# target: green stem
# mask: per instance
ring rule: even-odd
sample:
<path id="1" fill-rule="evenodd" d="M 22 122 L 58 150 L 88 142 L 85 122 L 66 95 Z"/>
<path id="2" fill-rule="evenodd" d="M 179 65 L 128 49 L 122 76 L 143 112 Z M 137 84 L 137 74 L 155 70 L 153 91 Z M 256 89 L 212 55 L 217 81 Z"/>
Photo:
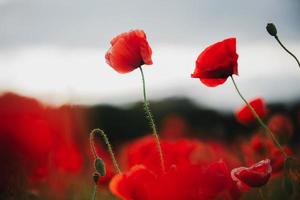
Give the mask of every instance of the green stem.
<path id="1" fill-rule="evenodd" d="M 96 159 L 97 155 L 96 150 L 94 144 L 94 135 L 97 133 L 99 133 L 102 137 L 107 147 L 110 154 L 111 158 L 113 162 L 113 164 L 118 174 L 122 173 L 116 159 L 110 143 L 107 136 L 104 132 L 103 130 L 97 128 L 97 129 L 92 130 L 90 134 L 90 145 L 94 156 Z"/>
<path id="2" fill-rule="evenodd" d="M 299 68 L 300 68 L 300 63 L 296 56 L 292 53 L 282 44 L 277 35 L 275 36 L 274 36 L 277 41 L 284 50 L 288 53 L 295 59 L 297 63 Z"/>
<path id="3" fill-rule="evenodd" d="M 144 74 L 142 68 L 143 67 L 139 67 L 141 73 L 143 85 L 143 90 L 144 104 L 144 108 L 146 115 L 147 119 L 148 118 L 150 125 L 152 129 L 153 135 L 155 139 L 157 146 L 158 151 L 159 153 L 161 165 L 162 171 L 165 172 L 165 165 L 162 150 L 160 142 L 158 133 L 157 132 L 156 126 L 154 121 L 152 113 L 151 113 L 149 104 L 147 100 L 146 91 L 145 81 Z"/>
<path id="4" fill-rule="evenodd" d="M 94 187 L 92 196 L 92 200 L 96 200 L 97 186 L 96 184 Z"/>
<path id="5" fill-rule="evenodd" d="M 262 189 L 261 188 L 257 189 L 259 190 L 259 194 L 261 199 L 264 200 L 265 200 Z"/>
<path id="6" fill-rule="evenodd" d="M 262 120 L 258 115 L 251 105 L 247 102 L 247 101 L 243 96 L 239 90 L 235 82 L 233 77 L 231 76 L 230 76 L 236 90 L 239 95 L 244 102 L 250 110 L 258 122 L 268 135 L 272 138 L 273 142 L 277 147 L 284 157 L 286 159 L 288 158 L 287 154 L 284 151 L 282 147 L 272 132 L 268 127 Z"/>

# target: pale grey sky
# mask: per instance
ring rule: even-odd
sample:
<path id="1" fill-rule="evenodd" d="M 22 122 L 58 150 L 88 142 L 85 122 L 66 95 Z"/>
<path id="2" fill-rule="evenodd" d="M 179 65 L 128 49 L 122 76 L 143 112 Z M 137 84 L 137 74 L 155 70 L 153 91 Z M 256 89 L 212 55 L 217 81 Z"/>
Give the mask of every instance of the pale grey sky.
<path id="1" fill-rule="evenodd" d="M 33 45 L 54 45 L 79 47 L 83 46 L 90 47 L 107 47 L 107 43 L 113 35 L 131 28 L 142 28 L 149 32 L 149 36 L 155 43 L 180 44 L 190 44 L 194 45 L 208 41 L 213 41 L 229 35 L 235 35 L 250 42 L 254 40 L 265 40 L 265 34 L 264 27 L 267 22 L 274 21 L 280 28 L 283 35 L 290 40 L 299 40 L 300 22 L 300 0 L 253 0 L 249 1 L 233 0 L 154 0 L 148 1 L 136 0 L 123 1 L 119 0 L 26 0 L 3 0 L 0 4 L 0 48 Z"/>
<path id="2" fill-rule="evenodd" d="M 294 60 L 281 49 L 275 41 L 265 32 L 265 24 L 271 21 L 277 25 L 280 37 L 289 49 L 300 57 L 300 0 L 254 0 L 250 1 L 232 0 L 223 1 L 211 0 L 154 0 L 148 1 L 134 0 L 130 1 L 102 0 L 0 0 L 0 91 L 6 91 L 11 90 L 22 94 L 34 96 L 48 102 L 60 103 L 69 101 L 77 103 L 89 104 L 100 103 L 113 103 L 117 104 L 141 100 L 141 81 L 138 71 L 125 75 L 118 74 L 105 64 L 104 53 L 109 47 L 109 42 L 116 34 L 136 28 L 140 28 L 145 30 L 153 50 L 153 57 L 154 65 L 145 67 L 146 78 L 148 83 L 149 95 L 150 99 L 159 99 L 175 95 L 189 97 L 199 103 L 216 108 L 232 108 L 242 103 L 236 95 L 230 82 L 217 88 L 207 88 L 198 81 L 190 78 L 197 56 L 206 46 L 230 36 L 236 36 L 238 41 L 239 65 L 240 76 L 237 81 L 247 97 L 263 96 L 269 101 L 281 101 L 286 102 L 299 98 L 300 72 Z"/>

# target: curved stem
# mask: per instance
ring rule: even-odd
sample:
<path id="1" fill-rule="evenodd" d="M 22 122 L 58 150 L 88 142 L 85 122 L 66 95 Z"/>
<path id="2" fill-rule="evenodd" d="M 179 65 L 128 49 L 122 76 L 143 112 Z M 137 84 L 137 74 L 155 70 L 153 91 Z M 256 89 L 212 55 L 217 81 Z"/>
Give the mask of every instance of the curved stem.
<path id="1" fill-rule="evenodd" d="M 161 165 L 162 171 L 165 172 L 165 165 L 162 150 L 160 142 L 158 133 L 157 132 L 156 126 L 154 121 L 152 113 L 151 113 L 149 104 L 147 100 L 146 91 L 145 81 L 144 74 L 142 68 L 143 67 L 139 67 L 141 73 L 143 85 L 143 90 L 144 104 L 144 108 L 146 115 L 147 119 L 148 118 L 150 125 L 152 129 L 153 135 L 155 139 L 157 146 L 158 151 L 159 153 Z"/>
<path id="2" fill-rule="evenodd" d="M 110 154 L 111 158 L 113 162 L 113 164 L 118 174 L 122 173 L 116 159 L 110 143 L 107 136 L 104 132 L 103 130 L 97 128 L 97 129 L 92 130 L 90 134 L 90 145 L 94 156 L 96 159 L 97 155 L 96 150 L 94 144 L 94 135 L 97 133 L 99 133 L 102 137 L 107 147 Z"/>
<path id="3" fill-rule="evenodd" d="M 272 132 L 268 127 L 262 120 L 258 115 L 251 105 L 250 105 L 240 92 L 235 82 L 233 77 L 231 76 L 230 76 L 236 90 L 239 95 L 244 102 L 250 110 L 258 122 L 268 135 L 272 138 L 273 142 L 282 154 L 286 160 L 288 158 L 287 154 L 284 151 L 282 147 Z"/>
<path id="4" fill-rule="evenodd" d="M 97 158 L 97 154 L 96 149 L 94 143 L 94 132 L 93 134 L 94 129 L 90 134 L 89 140 L 90 144 L 91 150 L 95 159 Z"/>
<path id="5" fill-rule="evenodd" d="M 282 44 L 277 35 L 275 36 L 274 36 L 277 41 L 284 50 L 288 53 L 295 59 L 297 63 L 299 68 L 300 68 L 300 63 L 296 56 L 292 53 Z"/>

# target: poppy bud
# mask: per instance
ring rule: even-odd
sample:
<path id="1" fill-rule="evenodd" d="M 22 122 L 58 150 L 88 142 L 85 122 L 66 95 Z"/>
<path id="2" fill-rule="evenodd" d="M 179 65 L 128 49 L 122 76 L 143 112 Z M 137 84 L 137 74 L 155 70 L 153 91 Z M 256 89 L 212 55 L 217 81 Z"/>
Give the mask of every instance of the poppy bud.
<path id="1" fill-rule="evenodd" d="M 95 159 L 94 166 L 96 170 L 101 176 L 105 176 L 106 175 L 105 164 L 103 160 L 99 157 L 98 157 Z"/>
<path id="2" fill-rule="evenodd" d="M 99 179 L 99 174 L 96 172 L 94 172 L 93 175 L 93 179 L 95 184 L 97 184 Z"/>
<path id="3" fill-rule="evenodd" d="M 277 36 L 277 31 L 276 26 L 272 23 L 268 23 L 266 27 L 266 29 L 271 36 Z"/>

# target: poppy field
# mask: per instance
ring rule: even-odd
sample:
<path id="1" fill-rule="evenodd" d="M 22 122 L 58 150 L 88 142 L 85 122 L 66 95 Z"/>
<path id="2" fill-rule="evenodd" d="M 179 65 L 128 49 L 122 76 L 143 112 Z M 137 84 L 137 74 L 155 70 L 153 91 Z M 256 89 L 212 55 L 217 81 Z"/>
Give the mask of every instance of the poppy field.
<path id="1" fill-rule="evenodd" d="M 207 46 L 199 47 L 199 53 L 194 61 L 193 71 L 187 75 L 191 81 L 198 82 L 200 87 L 207 87 L 212 90 L 225 84 L 232 83 L 232 90 L 241 101 L 241 106 L 228 112 L 215 110 L 197 106 L 187 99 L 165 99 L 161 101 L 153 101 L 147 91 L 147 83 L 153 81 L 147 78 L 147 70 L 153 63 L 151 42 L 147 36 L 153 33 L 138 29 L 134 29 L 119 34 L 112 38 L 106 54 L 102 56 L 108 65 L 100 67 L 107 67 L 120 76 L 139 70 L 141 82 L 140 102 L 128 106 L 96 105 L 92 106 L 68 104 L 57 106 L 45 104 L 34 98 L 8 92 L 0 95 L 0 199 L 71 199 L 83 199 L 160 200 L 202 200 L 225 199 L 231 200 L 244 199 L 300 199 L 300 136 L 300 104 L 296 102 L 288 105 L 270 103 L 261 95 L 248 99 L 247 92 L 240 88 L 236 80 L 244 78 L 239 72 L 239 57 L 243 56 L 236 50 L 240 39 L 235 37 L 223 38 Z M 265 31 L 281 49 L 282 54 L 288 54 L 293 61 L 295 70 L 300 75 L 300 65 L 297 56 L 287 48 L 283 39 L 278 36 L 279 31 L 273 23 L 267 23 Z"/>

